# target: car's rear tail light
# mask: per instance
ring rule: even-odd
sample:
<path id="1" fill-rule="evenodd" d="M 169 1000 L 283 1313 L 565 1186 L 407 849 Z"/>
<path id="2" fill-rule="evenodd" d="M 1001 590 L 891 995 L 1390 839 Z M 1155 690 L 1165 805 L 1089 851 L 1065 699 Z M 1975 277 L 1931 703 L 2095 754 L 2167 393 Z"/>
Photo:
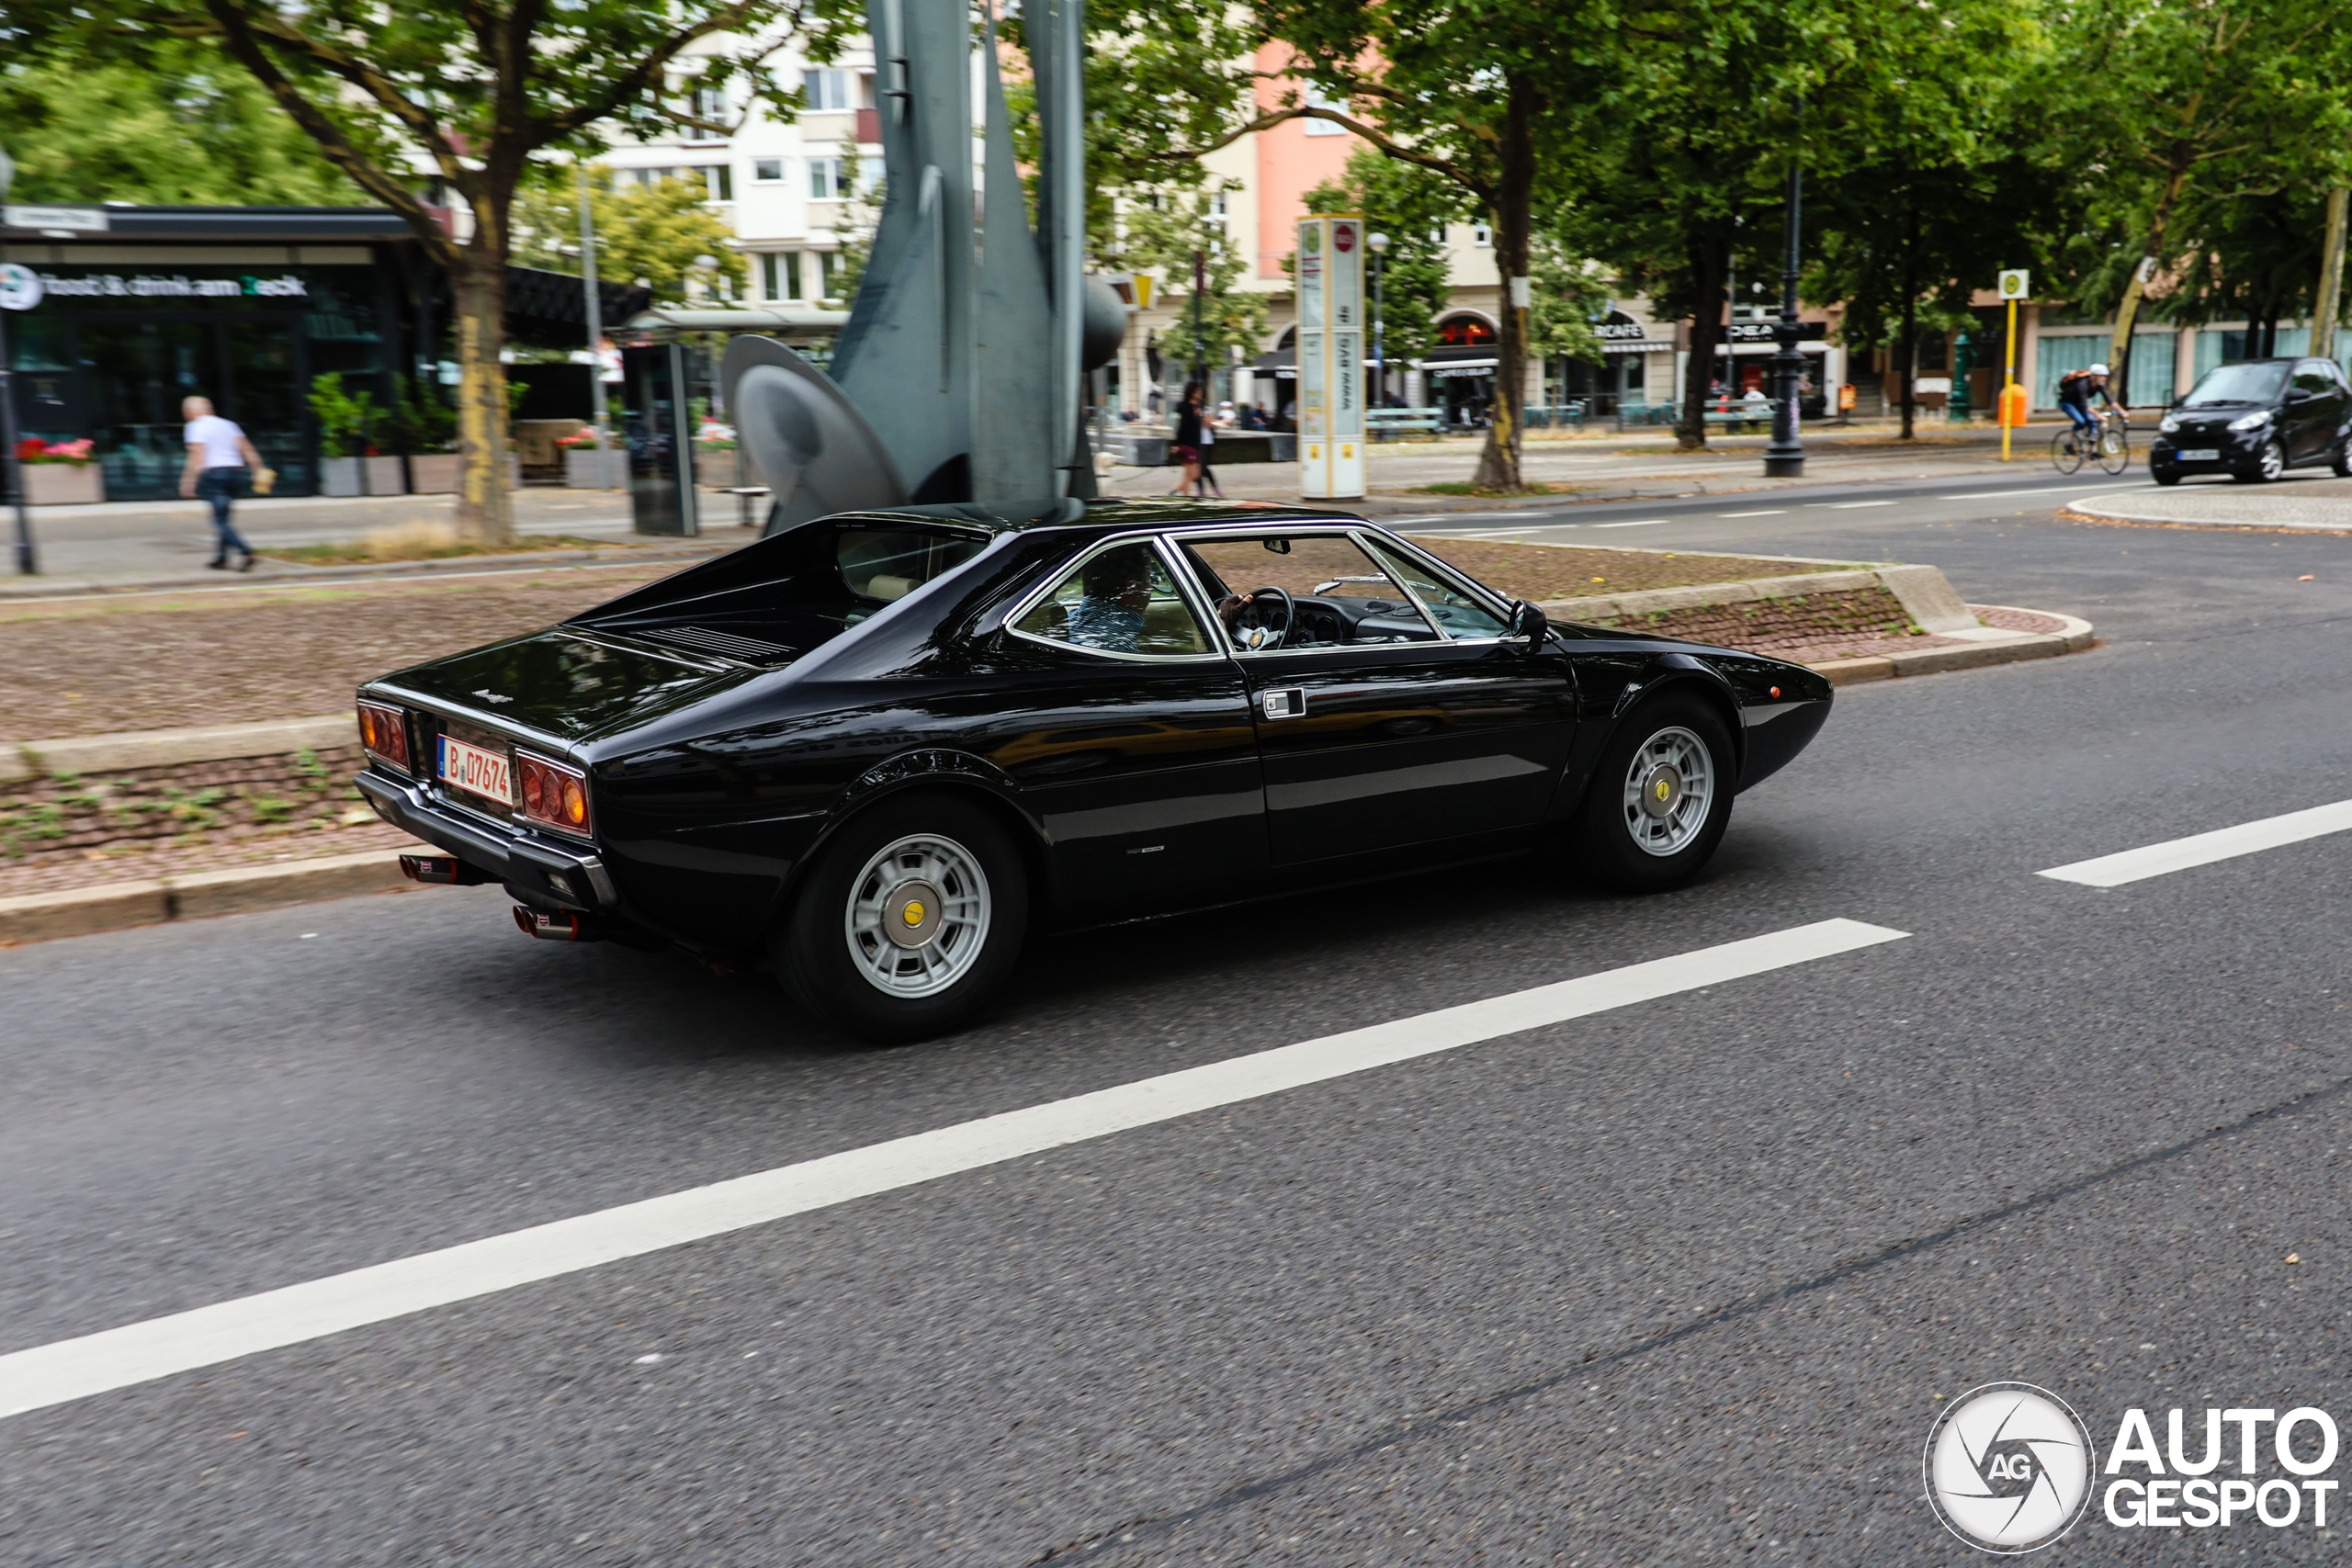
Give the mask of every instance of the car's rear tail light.
<path id="1" fill-rule="evenodd" d="M 585 775 L 577 769 L 518 750 L 515 757 L 525 818 L 584 837 L 593 835 L 594 827 Z"/>
<path id="2" fill-rule="evenodd" d="M 364 750 L 370 755 L 405 773 L 412 770 L 404 715 L 400 709 L 361 700 L 357 705 L 358 726 Z"/>

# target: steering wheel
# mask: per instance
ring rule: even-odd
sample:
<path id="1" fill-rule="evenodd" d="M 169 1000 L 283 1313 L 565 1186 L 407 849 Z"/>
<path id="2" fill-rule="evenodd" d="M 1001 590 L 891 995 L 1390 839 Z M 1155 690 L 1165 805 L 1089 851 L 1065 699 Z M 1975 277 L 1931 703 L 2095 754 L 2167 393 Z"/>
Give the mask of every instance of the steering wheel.
<path id="1" fill-rule="evenodd" d="M 1246 597 L 1233 625 L 1233 637 L 1244 649 L 1263 650 L 1281 647 L 1295 623 L 1295 608 L 1293 596 L 1283 588 L 1270 585 L 1256 589 Z M 1267 614 L 1267 607 L 1276 601 L 1280 606 L 1279 625 L 1271 624 L 1272 617 Z"/>

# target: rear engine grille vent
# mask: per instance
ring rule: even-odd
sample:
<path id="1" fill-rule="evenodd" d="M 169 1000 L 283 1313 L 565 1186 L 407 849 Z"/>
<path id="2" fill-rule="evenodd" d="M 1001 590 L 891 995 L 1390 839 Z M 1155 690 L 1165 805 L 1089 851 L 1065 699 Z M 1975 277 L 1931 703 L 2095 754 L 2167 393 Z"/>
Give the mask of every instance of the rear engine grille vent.
<path id="1" fill-rule="evenodd" d="M 759 664 L 782 663 L 797 656 L 797 649 L 757 637 L 693 626 L 674 626 L 645 631 L 639 634 L 652 640 L 714 654 L 740 661 Z"/>

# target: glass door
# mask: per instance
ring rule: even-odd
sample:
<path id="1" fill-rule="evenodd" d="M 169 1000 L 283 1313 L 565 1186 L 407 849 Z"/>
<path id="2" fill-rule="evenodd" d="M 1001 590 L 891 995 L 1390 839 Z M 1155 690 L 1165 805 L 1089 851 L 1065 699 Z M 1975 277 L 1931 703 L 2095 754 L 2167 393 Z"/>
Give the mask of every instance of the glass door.
<path id="1" fill-rule="evenodd" d="M 180 403 L 189 395 L 211 398 L 219 413 L 243 425 L 267 464 L 281 470 L 281 493 L 309 493 L 313 488 L 299 381 L 299 350 L 291 321 L 243 318 L 232 322 L 198 318 L 163 316 L 132 320 L 84 318 L 77 325 L 76 355 L 108 500 L 144 500 L 175 498 L 186 457 Z"/>

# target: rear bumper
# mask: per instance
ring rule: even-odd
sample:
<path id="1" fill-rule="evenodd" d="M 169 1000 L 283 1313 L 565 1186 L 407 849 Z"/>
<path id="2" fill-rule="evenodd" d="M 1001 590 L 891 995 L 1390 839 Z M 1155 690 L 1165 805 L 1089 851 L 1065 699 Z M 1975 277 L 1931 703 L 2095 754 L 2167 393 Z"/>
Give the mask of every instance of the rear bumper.
<path id="1" fill-rule="evenodd" d="M 619 903 L 602 859 L 592 851 L 560 847 L 514 831 L 502 830 L 438 806 L 418 785 L 372 771 L 358 773 L 354 783 L 380 818 L 389 823 L 442 849 L 491 875 L 521 895 L 559 907 L 592 912 L 613 911 Z"/>

